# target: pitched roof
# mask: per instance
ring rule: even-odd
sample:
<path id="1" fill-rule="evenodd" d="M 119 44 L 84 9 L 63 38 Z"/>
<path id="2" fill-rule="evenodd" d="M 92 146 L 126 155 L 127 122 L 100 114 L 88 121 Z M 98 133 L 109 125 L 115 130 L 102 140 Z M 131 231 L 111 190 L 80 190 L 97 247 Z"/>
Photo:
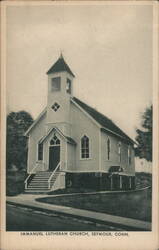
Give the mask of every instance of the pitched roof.
<path id="1" fill-rule="evenodd" d="M 28 136 L 28 135 L 32 129 L 33 127 L 34 129 L 34 127 L 46 113 L 47 111 L 47 107 L 45 107 L 35 120 L 32 124 L 24 134 L 24 136 Z"/>
<path id="2" fill-rule="evenodd" d="M 69 67 L 65 61 L 62 55 L 59 57 L 59 58 L 48 71 L 47 74 L 59 72 L 65 71 L 69 73 L 74 77 L 76 75 L 74 75 Z"/>
<path id="3" fill-rule="evenodd" d="M 107 117 L 96 110 L 83 102 L 78 99 L 79 98 L 73 97 L 72 99 L 85 111 L 96 121 L 102 126 L 101 130 L 105 132 L 107 131 L 107 129 L 111 132 L 112 132 L 120 136 L 124 139 L 132 143 L 134 143 L 132 139 L 128 136 L 111 120 Z"/>

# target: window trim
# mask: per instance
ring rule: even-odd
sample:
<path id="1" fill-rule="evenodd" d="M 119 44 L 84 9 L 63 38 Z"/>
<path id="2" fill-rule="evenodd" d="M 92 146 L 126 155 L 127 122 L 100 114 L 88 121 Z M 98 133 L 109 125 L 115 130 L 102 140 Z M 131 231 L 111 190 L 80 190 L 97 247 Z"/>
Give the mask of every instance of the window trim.
<path id="1" fill-rule="evenodd" d="M 72 92 L 72 81 L 68 78 L 67 77 L 66 83 L 66 93 L 71 94 Z M 67 84 L 70 84 L 68 90 L 67 87 L 68 85 Z"/>
<path id="2" fill-rule="evenodd" d="M 43 162 L 44 158 L 44 145 L 42 141 L 42 143 L 38 142 L 37 147 L 37 161 L 39 162 Z M 42 159 L 39 159 L 39 145 L 42 144 Z"/>
<path id="3" fill-rule="evenodd" d="M 81 161 L 86 160 L 91 160 L 92 159 L 91 155 L 90 144 L 91 146 L 91 141 L 89 136 L 85 134 L 81 136 L 80 141 L 80 160 L 83 160 Z M 86 136 L 89 140 L 89 149 L 88 147 L 89 151 L 89 158 L 82 158 L 82 143 L 81 142 L 83 141 L 81 141 L 84 136 Z"/>
<path id="4" fill-rule="evenodd" d="M 121 147 L 122 145 L 120 140 L 118 143 L 118 161 L 120 164 L 122 160 L 121 155 Z M 120 148 L 120 152 L 119 150 Z"/>
<path id="5" fill-rule="evenodd" d="M 55 77 L 53 77 L 51 78 L 50 91 L 51 93 L 56 92 L 62 91 L 61 90 L 61 77 L 59 76 Z M 54 89 L 53 91 L 52 82 L 53 84 L 53 79 L 60 79 L 59 89 Z"/>
<path id="6" fill-rule="evenodd" d="M 128 147 L 127 155 L 128 159 L 128 166 L 132 165 L 131 164 L 131 159 L 132 161 L 131 156 L 131 148 L 129 144 Z"/>
<path id="7" fill-rule="evenodd" d="M 110 160 L 111 156 L 110 158 L 111 154 L 111 142 L 110 137 L 107 137 L 106 146 L 106 157 L 107 161 L 111 161 Z M 109 154 L 109 159 L 108 156 L 108 139 L 110 143 L 109 144 L 110 149 Z"/>

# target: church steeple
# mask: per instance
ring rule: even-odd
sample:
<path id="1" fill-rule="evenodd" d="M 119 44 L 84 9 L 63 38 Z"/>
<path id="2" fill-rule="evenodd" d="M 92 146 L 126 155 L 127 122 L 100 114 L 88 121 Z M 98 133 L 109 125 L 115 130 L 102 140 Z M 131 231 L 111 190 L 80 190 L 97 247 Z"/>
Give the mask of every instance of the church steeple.
<path id="1" fill-rule="evenodd" d="M 61 54 L 57 61 L 52 66 L 47 73 L 48 75 L 48 86 L 47 107 L 47 123 L 48 129 L 54 126 L 58 127 L 65 135 L 69 135 L 70 133 L 70 99 L 73 95 L 73 78 L 75 77 L 71 70 L 65 61 L 62 54 Z"/>
<path id="2" fill-rule="evenodd" d="M 59 58 L 48 71 L 47 74 L 55 73 L 59 72 L 63 72 L 65 71 L 72 75 L 74 78 L 75 76 L 65 61 L 63 57 L 62 52 Z"/>

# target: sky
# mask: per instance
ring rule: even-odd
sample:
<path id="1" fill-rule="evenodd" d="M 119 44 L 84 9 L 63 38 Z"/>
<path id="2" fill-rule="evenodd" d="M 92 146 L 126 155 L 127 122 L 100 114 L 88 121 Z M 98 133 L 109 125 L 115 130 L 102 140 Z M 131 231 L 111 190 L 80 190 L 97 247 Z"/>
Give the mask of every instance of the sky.
<path id="1" fill-rule="evenodd" d="M 65 60 L 75 75 L 76 76 L 73 83 L 74 95 L 111 119 L 132 138 L 135 139 L 135 128 L 140 126 L 142 113 L 152 102 L 152 5 L 115 5 L 107 4 L 85 5 L 53 4 L 52 5 L 34 6 L 7 6 L 7 112 L 24 110 L 30 113 L 35 119 L 47 104 L 47 77 L 46 72 L 56 61 L 62 52 Z"/>

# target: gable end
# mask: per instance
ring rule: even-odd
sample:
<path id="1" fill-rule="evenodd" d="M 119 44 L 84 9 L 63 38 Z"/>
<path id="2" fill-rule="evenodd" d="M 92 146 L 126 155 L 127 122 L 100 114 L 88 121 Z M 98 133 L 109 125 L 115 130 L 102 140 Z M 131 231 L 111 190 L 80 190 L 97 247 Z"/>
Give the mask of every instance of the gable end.
<path id="1" fill-rule="evenodd" d="M 107 117 L 102 114 L 93 108 L 83 102 L 82 101 L 75 97 L 72 98 L 72 99 L 74 103 L 78 105 L 81 109 L 81 110 L 85 110 L 83 111 L 88 114 L 89 117 L 95 121 L 98 126 L 99 127 L 112 133 L 115 135 L 120 137 L 128 141 L 129 142 L 134 144 L 135 142 L 120 129 L 114 122 Z"/>

